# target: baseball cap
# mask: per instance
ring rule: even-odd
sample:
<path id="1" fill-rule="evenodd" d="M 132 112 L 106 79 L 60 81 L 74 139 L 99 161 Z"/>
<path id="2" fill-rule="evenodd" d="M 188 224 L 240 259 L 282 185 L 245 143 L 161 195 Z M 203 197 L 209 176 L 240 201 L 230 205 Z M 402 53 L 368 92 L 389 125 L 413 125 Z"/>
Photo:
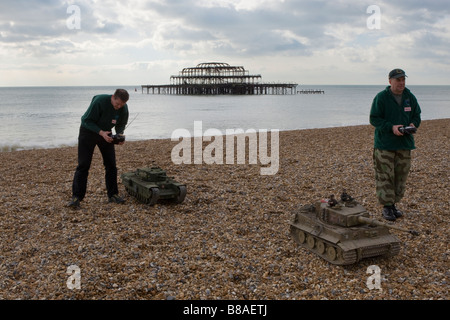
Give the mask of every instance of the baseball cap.
<path id="1" fill-rule="evenodd" d="M 402 77 L 407 77 L 405 73 L 406 72 L 401 69 L 396 69 L 392 70 L 389 74 L 389 79 L 394 78 L 394 79 Z"/>

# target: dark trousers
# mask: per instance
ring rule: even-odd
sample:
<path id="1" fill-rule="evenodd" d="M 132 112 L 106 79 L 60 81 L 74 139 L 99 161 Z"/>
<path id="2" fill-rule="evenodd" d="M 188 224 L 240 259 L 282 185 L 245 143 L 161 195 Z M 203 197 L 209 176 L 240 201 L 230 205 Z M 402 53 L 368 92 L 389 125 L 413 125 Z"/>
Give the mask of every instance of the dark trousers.
<path id="1" fill-rule="evenodd" d="M 95 147 L 97 145 L 102 155 L 105 171 L 105 179 L 108 198 L 118 193 L 117 174 L 115 151 L 114 144 L 106 142 L 102 136 L 81 126 L 78 139 L 78 165 L 75 172 L 72 189 L 73 196 L 77 197 L 80 201 L 84 199 L 86 193 L 88 176 L 91 163 Z"/>

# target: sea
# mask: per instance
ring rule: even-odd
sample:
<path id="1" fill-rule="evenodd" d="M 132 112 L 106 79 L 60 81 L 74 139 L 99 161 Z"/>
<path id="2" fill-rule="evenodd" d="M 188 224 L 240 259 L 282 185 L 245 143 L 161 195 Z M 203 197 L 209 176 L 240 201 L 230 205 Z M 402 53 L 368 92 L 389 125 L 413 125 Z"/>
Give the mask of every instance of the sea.
<path id="1" fill-rule="evenodd" d="M 194 127 L 201 125 L 201 132 L 207 135 L 208 129 L 216 129 L 225 134 L 227 129 L 257 130 L 290 130 L 365 125 L 369 124 L 369 114 L 372 101 L 375 95 L 386 87 L 386 85 L 334 85 L 312 86 L 300 85 L 296 90 L 319 90 L 325 92 L 320 94 L 258 95 L 208 95 L 198 96 L 149 94 L 139 86 L 39 87 L 0 87 L 0 152 L 6 152 L 30 149 L 46 149 L 77 145 L 78 133 L 81 117 L 88 107 L 93 96 L 100 94 L 112 94 L 118 88 L 124 88 L 131 94 L 128 103 L 130 115 L 128 125 L 125 131 L 127 141 L 171 138 L 174 132 L 185 132 L 185 136 L 194 135 Z M 407 86 L 418 99 L 422 112 L 422 120 L 450 118 L 450 86 L 417 86 Z"/>

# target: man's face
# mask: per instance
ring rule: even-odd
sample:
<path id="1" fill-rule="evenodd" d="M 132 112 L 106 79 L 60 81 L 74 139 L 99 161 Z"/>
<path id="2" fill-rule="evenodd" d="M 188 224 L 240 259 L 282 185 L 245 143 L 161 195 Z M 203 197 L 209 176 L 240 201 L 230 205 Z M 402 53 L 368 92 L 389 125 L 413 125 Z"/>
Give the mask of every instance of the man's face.
<path id="1" fill-rule="evenodd" d="M 117 98 L 113 95 L 111 98 L 111 103 L 116 111 L 117 110 L 118 110 L 123 107 L 126 103 L 127 102 L 123 102 L 120 98 Z"/>
<path id="2" fill-rule="evenodd" d="M 391 89 L 394 94 L 402 94 L 402 93 L 405 88 L 405 77 L 400 77 L 398 78 L 393 78 L 389 79 L 389 83 L 391 84 Z"/>

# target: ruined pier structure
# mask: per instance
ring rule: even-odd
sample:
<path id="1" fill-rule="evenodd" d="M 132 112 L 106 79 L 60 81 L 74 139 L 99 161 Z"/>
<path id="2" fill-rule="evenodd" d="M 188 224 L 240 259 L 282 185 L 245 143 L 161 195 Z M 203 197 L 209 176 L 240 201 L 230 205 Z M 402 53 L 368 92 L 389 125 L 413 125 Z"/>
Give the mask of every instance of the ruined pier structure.
<path id="1" fill-rule="evenodd" d="M 142 94 L 146 88 L 147 94 L 158 94 L 191 95 L 209 95 L 232 94 L 249 95 L 278 94 L 282 95 L 287 94 L 296 94 L 297 83 L 260 83 L 261 75 L 252 75 L 241 66 L 231 66 L 227 63 L 213 62 L 199 64 L 195 67 L 185 68 L 177 75 L 171 75 L 170 80 L 171 84 L 167 85 L 142 85 Z"/>

